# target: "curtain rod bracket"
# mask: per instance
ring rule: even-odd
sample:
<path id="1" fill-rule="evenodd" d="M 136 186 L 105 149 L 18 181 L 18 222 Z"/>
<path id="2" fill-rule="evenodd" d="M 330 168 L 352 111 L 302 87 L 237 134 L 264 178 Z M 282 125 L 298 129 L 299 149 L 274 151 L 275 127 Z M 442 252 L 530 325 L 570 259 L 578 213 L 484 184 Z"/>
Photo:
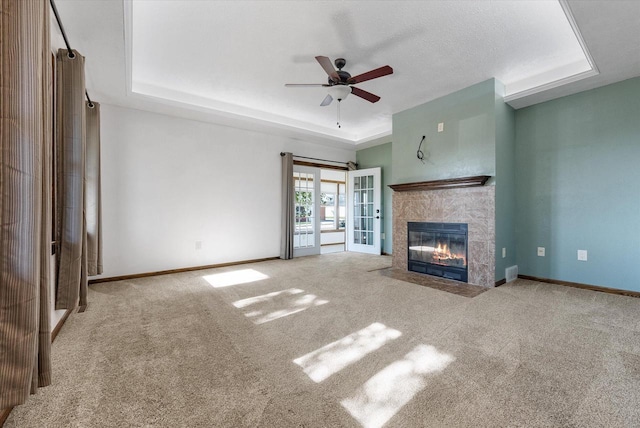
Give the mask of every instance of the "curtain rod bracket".
<path id="1" fill-rule="evenodd" d="M 56 6 L 54 0 L 49 0 L 52 9 L 57 22 L 59 28 L 62 34 L 68 53 L 68 58 L 73 59 L 77 56 L 73 51 L 70 45 L 65 31 L 58 13 L 58 11 Z M 87 91 L 85 87 L 85 94 L 89 104 L 89 107 L 91 108 L 95 107 L 89 96 Z"/>
<path id="2" fill-rule="evenodd" d="M 89 108 L 94 108 L 94 104 L 89 97 L 88 93 L 85 88 L 85 95 L 87 99 Z"/>

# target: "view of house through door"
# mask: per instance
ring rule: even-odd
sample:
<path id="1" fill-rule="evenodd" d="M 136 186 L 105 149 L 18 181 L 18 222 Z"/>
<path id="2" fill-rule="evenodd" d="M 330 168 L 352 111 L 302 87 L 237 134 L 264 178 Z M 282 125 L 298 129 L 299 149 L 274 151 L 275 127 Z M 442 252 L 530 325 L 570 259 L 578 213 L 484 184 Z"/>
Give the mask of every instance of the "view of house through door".
<path id="1" fill-rule="evenodd" d="M 294 257 L 335 252 L 345 251 L 345 232 L 347 220 L 346 193 L 346 185 L 347 172 L 333 169 L 324 169 L 294 164 L 294 170 L 293 174 L 295 191 L 294 198 L 295 209 L 294 248 Z"/>
<path id="2" fill-rule="evenodd" d="M 376 254 L 381 254 L 380 235 L 381 201 L 381 167 L 367 169 L 348 171 L 348 206 L 347 237 L 346 242 L 348 251 Z"/>
<path id="3" fill-rule="evenodd" d="M 321 254 L 325 254 L 333 252 L 340 252 L 345 250 L 346 207 L 346 171 L 331 169 L 321 169 L 320 219 L 321 221 Z"/>

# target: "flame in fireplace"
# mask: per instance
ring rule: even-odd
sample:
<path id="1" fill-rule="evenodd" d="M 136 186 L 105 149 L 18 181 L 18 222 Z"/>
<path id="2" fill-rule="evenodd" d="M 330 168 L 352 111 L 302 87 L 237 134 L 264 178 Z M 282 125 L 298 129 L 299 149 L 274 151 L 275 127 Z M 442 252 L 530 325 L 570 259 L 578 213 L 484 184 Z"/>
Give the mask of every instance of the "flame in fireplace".
<path id="1" fill-rule="evenodd" d="M 410 250 L 423 252 L 432 253 L 430 257 L 432 263 L 435 263 L 449 265 L 451 261 L 456 261 L 455 265 L 462 266 L 466 266 L 467 261 L 465 255 L 463 254 L 452 253 L 447 244 L 443 244 L 439 243 L 437 247 L 427 246 L 410 246 L 409 248 Z"/>
<path id="2" fill-rule="evenodd" d="M 438 244 L 438 246 L 434 249 L 434 253 L 433 257 L 438 261 L 445 262 L 451 260 L 460 260 L 461 258 L 463 264 L 466 265 L 466 261 L 464 256 L 459 254 L 452 253 L 446 244 Z"/>

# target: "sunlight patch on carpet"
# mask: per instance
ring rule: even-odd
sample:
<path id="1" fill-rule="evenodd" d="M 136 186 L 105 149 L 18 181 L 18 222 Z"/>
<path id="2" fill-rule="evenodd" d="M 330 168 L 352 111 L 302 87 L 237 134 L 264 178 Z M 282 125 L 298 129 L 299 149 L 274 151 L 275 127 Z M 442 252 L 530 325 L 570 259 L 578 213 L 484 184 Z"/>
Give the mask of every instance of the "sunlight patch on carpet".
<path id="1" fill-rule="evenodd" d="M 239 309 L 247 309 L 245 316 L 252 319 L 256 324 L 261 324 L 291 315 L 305 310 L 309 308 L 325 304 L 330 301 L 318 298 L 316 295 L 310 294 L 299 296 L 304 290 L 293 288 L 291 289 L 274 292 L 259 296 L 238 300 L 232 304 Z"/>
<path id="2" fill-rule="evenodd" d="M 203 277 L 209 284 L 215 288 L 219 288 L 242 284 L 254 282 L 270 278 L 269 276 L 253 269 L 244 269 L 240 270 L 227 272 L 203 276 Z"/>
<path id="3" fill-rule="evenodd" d="M 294 360 L 312 380 L 318 383 L 381 347 L 389 341 L 398 338 L 403 334 L 399 331 L 389 328 L 380 323 L 373 323 L 367 327 Z"/>
<path id="4" fill-rule="evenodd" d="M 262 303 L 266 303 L 271 301 L 278 296 L 285 295 L 290 295 L 288 296 L 299 294 L 304 292 L 304 290 L 293 288 L 290 289 L 268 293 L 268 294 L 257 296 L 236 301 L 232 304 L 237 308 L 244 308 L 248 306 L 257 304 Z"/>
<path id="5" fill-rule="evenodd" d="M 440 372 L 456 359 L 452 356 L 439 351 L 433 346 L 427 345 L 418 345 L 402 359 L 391 364 L 373 376 L 349 398 L 340 402 L 364 428 L 380 428 L 387 422 L 407 403 L 420 391 L 426 387 L 428 375 Z"/>

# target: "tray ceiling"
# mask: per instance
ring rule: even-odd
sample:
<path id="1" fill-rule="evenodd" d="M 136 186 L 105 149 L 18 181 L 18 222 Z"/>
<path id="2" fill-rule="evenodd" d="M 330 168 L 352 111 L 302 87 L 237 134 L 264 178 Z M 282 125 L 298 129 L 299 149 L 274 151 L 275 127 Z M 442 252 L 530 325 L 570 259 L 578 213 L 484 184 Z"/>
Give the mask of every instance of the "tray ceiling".
<path id="1" fill-rule="evenodd" d="M 163 112 L 196 118 L 215 117 L 212 121 L 251 128 L 266 127 L 298 137 L 356 144 L 391 134 L 391 115 L 493 77 L 506 84 L 506 100 L 517 108 L 553 95 L 553 88 L 597 74 L 602 64 L 590 57 L 591 45 L 588 35 L 583 39 L 581 17 L 598 36 L 606 32 L 588 19 L 599 15 L 606 21 L 608 15 L 595 9 L 608 7 L 603 3 L 618 3 L 623 9 L 611 15 L 619 19 L 625 34 L 634 34 L 639 2 L 583 2 L 525 1 L 127 1 L 57 0 L 71 42 L 87 56 L 88 83 L 114 103 Z M 354 75 L 388 64 L 394 68 L 394 74 L 356 85 L 381 97 L 375 105 L 352 95 L 341 103 L 341 129 L 336 126 L 337 104 L 321 107 L 327 88 L 285 88 L 284 83 L 326 83 L 326 74 L 313 57 L 317 55 L 347 59 L 345 69 Z M 111 73 L 96 70 L 91 62 L 107 62 L 112 55 Z"/>

